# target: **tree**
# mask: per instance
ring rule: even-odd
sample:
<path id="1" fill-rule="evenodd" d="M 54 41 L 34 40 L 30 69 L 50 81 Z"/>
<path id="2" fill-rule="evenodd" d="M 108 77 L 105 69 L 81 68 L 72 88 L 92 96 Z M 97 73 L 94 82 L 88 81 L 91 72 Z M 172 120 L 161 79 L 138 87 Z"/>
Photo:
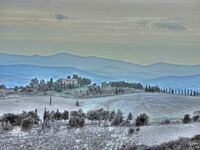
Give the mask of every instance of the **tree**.
<path id="1" fill-rule="evenodd" d="M 111 111 L 110 115 L 109 116 L 109 121 L 112 121 L 115 115 L 115 111 Z"/>
<path id="2" fill-rule="evenodd" d="M 61 114 L 57 108 L 57 111 L 54 116 L 54 119 L 57 120 L 62 120 L 62 112 Z"/>
<path id="3" fill-rule="evenodd" d="M 85 119 L 85 115 L 82 110 L 81 108 L 79 111 L 74 111 L 70 112 L 69 126 L 72 127 L 77 127 L 75 128 L 82 127 L 83 127 L 85 123 L 84 117 Z"/>
<path id="4" fill-rule="evenodd" d="M 80 107 L 78 99 L 76 102 L 76 106 L 78 107 L 79 105 Z"/>
<path id="5" fill-rule="evenodd" d="M 149 118 L 144 112 L 143 114 L 139 115 L 136 119 L 135 124 L 136 122 L 136 126 L 142 126 L 147 125 Z"/>
<path id="6" fill-rule="evenodd" d="M 34 90 L 38 91 L 39 84 L 39 80 L 36 78 L 30 80 L 32 81 L 29 83 L 30 88 Z"/>
<path id="7" fill-rule="evenodd" d="M 5 84 L 1 84 L 0 87 L 0 89 L 6 89 L 6 85 Z"/>
<path id="8" fill-rule="evenodd" d="M 52 105 L 52 96 L 50 96 L 50 105 Z"/>
<path id="9" fill-rule="evenodd" d="M 50 79 L 47 83 L 48 89 L 51 90 L 52 90 L 54 84 L 53 79 L 54 78 L 50 78 Z"/>
<path id="10" fill-rule="evenodd" d="M 123 119 L 123 114 L 119 109 L 116 115 L 115 113 L 115 115 L 112 121 L 112 125 L 117 126 L 121 124 L 124 120 Z"/>
<path id="11" fill-rule="evenodd" d="M 73 74 L 73 78 L 72 76 L 73 79 L 78 79 L 79 78 L 77 74 Z"/>
<path id="12" fill-rule="evenodd" d="M 47 91 L 48 89 L 48 87 L 45 81 L 46 80 L 41 79 L 39 83 L 39 91 Z"/>
<path id="13" fill-rule="evenodd" d="M 14 90 L 16 93 L 19 89 L 19 87 L 17 86 L 16 87 L 15 85 Z"/>
<path id="14" fill-rule="evenodd" d="M 68 120 L 69 118 L 69 112 L 66 110 L 65 110 L 62 115 L 62 119 L 64 120 Z"/>
<path id="15" fill-rule="evenodd" d="M 183 119 L 182 122 L 184 123 L 188 123 L 192 121 L 192 119 L 191 119 L 189 114 L 185 114 Z"/>
<path id="16" fill-rule="evenodd" d="M 128 114 L 128 115 L 127 119 L 130 120 L 134 119 L 133 118 L 133 116 L 131 112 Z"/>
<path id="17" fill-rule="evenodd" d="M 92 83 L 90 79 L 84 78 L 79 78 L 79 84 L 80 86 L 84 86 L 91 85 L 91 83 Z"/>
<path id="18" fill-rule="evenodd" d="M 102 88 L 103 87 L 107 87 L 108 85 L 109 84 L 105 81 L 101 83 Z"/>
<path id="19" fill-rule="evenodd" d="M 192 120 L 195 122 L 199 120 L 200 116 L 199 115 L 195 115 L 195 117 L 194 115 Z"/>
<path id="20" fill-rule="evenodd" d="M 74 117 L 70 117 L 69 122 L 69 126 L 71 127 L 80 128 L 78 127 L 83 127 L 85 123 L 85 122 L 84 118 L 82 118 L 78 116 L 72 116 Z"/>

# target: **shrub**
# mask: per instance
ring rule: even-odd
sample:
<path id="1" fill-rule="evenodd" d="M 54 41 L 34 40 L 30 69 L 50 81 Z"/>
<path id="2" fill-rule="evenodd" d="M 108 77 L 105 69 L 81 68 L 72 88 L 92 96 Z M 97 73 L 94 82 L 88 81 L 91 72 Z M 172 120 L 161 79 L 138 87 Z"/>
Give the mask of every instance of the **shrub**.
<path id="1" fill-rule="evenodd" d="M 128 134 L 131 135 L 135 132 L 135 129 L 131 128 L 128 130 Z"/>
<path id="2" fill-rule="evenodd" d="M 2 124 L 2 130 L 5 131 L 10 131 L 14 128 L 13 127 L 10 123 L 2 122 L 1 126 Z"/>
<path id="3" fill-rule="evenodd" d="M 21 126 L 22 130 L 27 130 L 32 128 L 34 123 L 34 120 L 30 117 L 27 118 L 22 120 L 22 122 Z"/>
<path id="4" fill-rule="evenodd" d="M 62 119 L 64 120 L 68 120 L 69 118 L 69 112 L 65 110 L 62 115 Z"/>
<path id="5" fill-rule="evenodd" d="M 136 122 L 135 120 L 136 126 L 140 126 L 147 125 L 149 118 L 144 112 L 143 114 L 142 114 L 136 118 Z"/>
<path id="6" fill-rule="evenodd" d="M 115 115 L 115 111 L 112 111 L 109 116 L 109 121 L 112 121 L 113 120 Z"/>
<path id="7" fill-rule="evenodd" d="M 161 123 L 164 124 L 170 124 L 172 122 L 168 119 L 166 119 Z"/>
<path id="8" fill-rule="evenodd" d="M 70 113 L 70 117 L 73 117 L 78 116 L 78 112 L 76 111 L 71 111 Z"/>
<path id="9" fill-rule="evenodd" d="M 75 117 L 70 117 L 69 122 L 69 126 L 72 127 L 78 128 L 79 127 L 83 127 L 85 123 L 85 122 L 84 118 L 82 118 L 78 116 L 73 116 Z"/>
<path id="10" fill-rule="evenodd" d="M 79 101 L 77 99 L 76 104 L 77 107 L 80 106 Z"/>
<path id="11" fill-rule="evenodd" d="M 127 119 L 130 120 L 134 119 L 133 118 L 133 116 L 131 112 L 128 114 L 128 115 Z"/>
<path id="12" fill-rule="evenodd" d="M 9 122 L 12 126 L 16 126 L 21 124 L 21 119 L 19 115 L 16 115 L 12 113 L 6 113 L 8 114 L 4 114 L 1 120 L 4 122 Z"/>
<path id="13" fill-rule="evenodd" d="M 184 123 L 188 123 L 192 121 L 192 119 L 191 119 L 189 114 L 186 114 L 183 119 L 182 122 Z"/>
<path id="14" fill-rule="evenodd" d="M 37 114 L 37 110 L 36 108 L 34 113 L 34 111 L 29 111 L 27 115 L 28 116 L 30 116 L 33 120 L 34 118 L 34 124 L 38 124 L 40 120 L 39 116 Z"/>
<path id="15" fill-rule="evenodd" d="M 176 141 L 172 141 L 167 143 L 164 143 L 158 146 L 154 146 L 148 149 L 153 150 L 192 150 L 194 149 L 191 144 L 189 140 L 187 139 L 182 138 Z"/>
<path id="16" fill-rule="evenodd" d="M 86 118 L 86 115 L 81 108 L 80 110 L 79 108 L 78 112 L 78 116 L 81 118 Z"/>
<path id="17" fill-rule="evenodd" d="M 62 120 L 62 113 L 58 112 L 60 111 L 58 109 L 54 116 L 54 119 L 57 120 Z"/>
<path id="18" fill-rule="evenodd" d="M 199 120 L 200 116 L 198 115 L 194 115 L 196 116 L 193 116 L 192 120 L 195 122 Z"/>
<path id="19" fill-rule="evenodd" d="M 117 126 L 121 124 L 124 120 L 123 119 L 123 113 L 119 110 L 118 109 L 118 113 L 114 115 L 114 117 L 111 123 L 113 124 L 111 125 Z"/>

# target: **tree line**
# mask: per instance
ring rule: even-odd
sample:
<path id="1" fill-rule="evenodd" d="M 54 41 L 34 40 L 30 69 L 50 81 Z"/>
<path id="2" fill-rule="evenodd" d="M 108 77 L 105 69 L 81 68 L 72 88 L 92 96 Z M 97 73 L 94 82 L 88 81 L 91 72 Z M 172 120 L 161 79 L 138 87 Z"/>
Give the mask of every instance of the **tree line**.
<path id="1" fill-rule="evenodd" d="M 186 89 L 181 89 L 165 88 L 161 88 L 157 85 L 158 86 L 147 86 L 144 88 L 145 92 L 154 92 L 152 93 L 156 92 L 165 93 L 177 95 L 193 96 L 200 96 L 200 92 L 196 90 L 188 89 L 184 88 Z"/>
<path id="2" fill-rule="evenodd" d="M 28 92 L 41 91 L 46 92 L 44 91 L 49 91 L 54 90 L 60 92 L 65 89 L 71 89 L 76 88 L 75 85 L 71 84 L 66 85 L 66 87 L 63 87 L 62 84 L 62 80 L 61 78 L 55 81 L 54 82 L 53 78 L 49 78 L 51 79 L 46 81 L 43 79 L 40 80 L 36 78 L 33 78 L 28 85 L 23 87 L 24 86 L 17 87 L 19 86 L 14 87 L 15 92 L 16 91 L 20 90 L 22 92 Z M 78 87 L 81 87 L 91 85 L 92 81 L 90 79 L 83 77 L 79 77 L 78 75 L 74 74 L 72 77 L 70 76 L 67 77 L 67 79 L 77 79 L 78 83 Z"/>
<path id="3" fill-rule="evenodd" d="M 115 82 L 108 82 L 110 83 L 104 82 L 102 83 L 102 87 L 105 86 L 109 86 L 119 88 L 131 88 L 143 90 L 143 85 L 140 83 L 131 83 L 123 81 L 117 81 Z"/>

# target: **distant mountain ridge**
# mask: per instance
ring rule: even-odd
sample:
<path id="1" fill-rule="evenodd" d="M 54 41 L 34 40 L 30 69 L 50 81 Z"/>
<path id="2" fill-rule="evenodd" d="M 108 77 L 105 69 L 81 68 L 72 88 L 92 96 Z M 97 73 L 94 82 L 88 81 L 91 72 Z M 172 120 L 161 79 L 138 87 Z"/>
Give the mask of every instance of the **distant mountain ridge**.
<path id="1" fill-rule="evenodd" d="M 189 89 L 187 88 L 192 89 L 199 90 L 200 92 L 200 74 L 196 75 L 188 76 L 172 76 L 162 77 L 146 81 L 145 84 L 154 85 L 158 85 L 163 88 L 168 87 L 168 88 L 179 89 Z"/>
<path id="2" fill-rule="evenodd" d="M 184 76 L 188 76 L 188 77 L 200 74 L 200 65 L 180 65 L 164 63 L 157 63 L 149 65 L 142 65 L 136 64 L 115 60 L 91 56 L 87 57 L 78 56 L 66 53 L 62 53 L 48 56 L 43 56 L 35 55 L 31 56 L 19 55 L 0 53 L 0 78 L 0 82 L 3 82 L 3 77 L 7 76 L 11 79 L 12 77 L 21 79 L 22 75 L 29 79 L 34 76 L 48 78 L 46 77 L 53 76 L 57 77 L 60 76 L 64 76 L 75 73 L 93 78 L 95 82 L 100 82 L 104 80 L 110 80 L 108 81 L 119 80 L 125 80 L 131 82 L 141 82 L 145 84 L 149 84 L 158 83 L 161 85 L 175 85 L 175 83 L 171 83 L 171 80 L 167 79 L 170 77 L 179 78 Z M 200 81 L 196 81 L 195 88 L 199 82 Z M 24 73 L 22 74 L 19 73 L 19 70 Z M 170 84 L 163 84 L 166 82 Z M 192 79 L 191 82 L 195 82 Z"/>

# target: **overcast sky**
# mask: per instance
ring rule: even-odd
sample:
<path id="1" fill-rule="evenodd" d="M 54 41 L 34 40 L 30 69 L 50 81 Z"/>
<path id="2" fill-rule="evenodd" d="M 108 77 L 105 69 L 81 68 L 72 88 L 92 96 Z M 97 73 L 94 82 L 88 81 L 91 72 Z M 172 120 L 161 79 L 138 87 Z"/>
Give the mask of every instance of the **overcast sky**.
<path id="1" fill-rule="evenodd" d="M 49 55 L 64 52 L 85 56 L 96 56 L 121 60 L 141 64 L 149 64 L 157 62 L 166 62 L 180 64 L 200 64 L 200 0 L 0 0 L 0 52 L 30 55 L 36 54 L 43 55 Z"/>

